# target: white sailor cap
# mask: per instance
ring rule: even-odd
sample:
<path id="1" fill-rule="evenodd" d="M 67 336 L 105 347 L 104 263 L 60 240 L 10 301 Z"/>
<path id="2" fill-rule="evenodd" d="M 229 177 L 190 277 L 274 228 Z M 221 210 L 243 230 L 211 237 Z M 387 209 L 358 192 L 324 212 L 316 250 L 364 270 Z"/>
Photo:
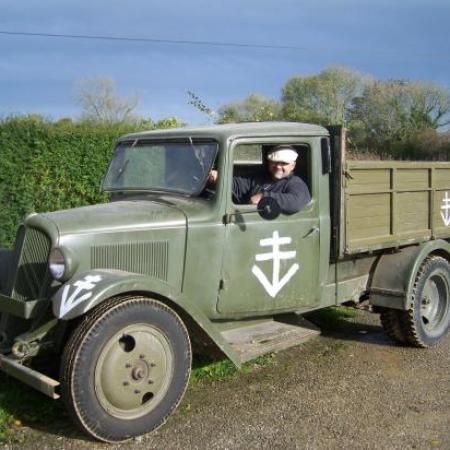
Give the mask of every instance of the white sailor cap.
<path id="1" fill-rule="evenodd" d="M 293 148 L 285 146 L 281 146 L 274 149 L 267 154 L 267 160 L 274 162 L 280 162 L 291 163 L 297 160 L 298 154 Z"/>

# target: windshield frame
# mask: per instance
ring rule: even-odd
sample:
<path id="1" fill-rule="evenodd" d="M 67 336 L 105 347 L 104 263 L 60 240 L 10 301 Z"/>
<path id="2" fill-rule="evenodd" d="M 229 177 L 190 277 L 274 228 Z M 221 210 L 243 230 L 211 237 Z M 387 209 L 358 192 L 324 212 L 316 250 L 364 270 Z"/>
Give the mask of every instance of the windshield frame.
<path id="1" fill-rule="evenodd" d="M 149 138 L 144 136 L 140 138 L 139 137 L 126 139 L 117 141 L 114 150 L 113 155 L 103 178 L 101 187 L 103 192 L 109 192 L 113 193 L 118 192 L 142 193 L 169 194 L 181 195 L 187 197 L 197 197 L 203 192 L 206 186 L 209 172 L 212 168 L 218 157 L 220 147 L 220 143 L 216 138 L 210 137 L 204 137 L 188 136 L 173 138 Z M 211 165 L 204 178 L 199 185 L 199 189 L 193 192 L 188 192 L 185 190 L 173 188 L 167 189 L 160 187 L 156 187 L 152 188 L 148 187 L 105 187 L 105 182 L 110 171 L 115 155 L 116 150 L 120 146 L 128 145 L 130 148 L 141 145 L 176 144 L 186 144 L 194 148 L 198 144 L 203 144 L 208 143 L 215 144 L 214 154 Z"/>

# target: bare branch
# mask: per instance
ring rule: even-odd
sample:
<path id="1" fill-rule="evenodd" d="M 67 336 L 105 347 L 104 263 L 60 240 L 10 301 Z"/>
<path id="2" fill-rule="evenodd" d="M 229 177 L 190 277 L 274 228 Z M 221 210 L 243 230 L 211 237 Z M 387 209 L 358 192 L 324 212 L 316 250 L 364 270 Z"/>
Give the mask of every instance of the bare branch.
<path id="1" fill-rule="evenodd" d="M 132 122 L 137 119 L 133 114 L 139 103 L 139 96 L 136 94 L 130 97 L 121 97 L 116 94 L 114 82 L 110 77 L 97 76 L 82 79 L 77 82 L 75 89 L 75 98 L 82 110 L 82 118 L 97 122 L 106 123 Z"/>

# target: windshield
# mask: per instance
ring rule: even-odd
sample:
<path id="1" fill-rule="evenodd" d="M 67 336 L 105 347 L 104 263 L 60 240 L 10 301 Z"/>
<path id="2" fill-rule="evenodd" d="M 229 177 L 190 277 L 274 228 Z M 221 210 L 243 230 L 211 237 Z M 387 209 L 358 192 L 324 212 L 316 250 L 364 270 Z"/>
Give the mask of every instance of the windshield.
<path id="1" fill-rule="evenodd" d="M 198 195 L 204 188 L 218 149 L 218 144 L 213 141 L 202 141 L 187 139 L 186 142 L 146 142 L 138 141 L 121 143 L 116 147 L 114 155 L 103 183 L 103 187 L 105 191 L 119 190 L 123 191 L 130 190 L 139 190 L 172 191 L 190 195 Z"/>

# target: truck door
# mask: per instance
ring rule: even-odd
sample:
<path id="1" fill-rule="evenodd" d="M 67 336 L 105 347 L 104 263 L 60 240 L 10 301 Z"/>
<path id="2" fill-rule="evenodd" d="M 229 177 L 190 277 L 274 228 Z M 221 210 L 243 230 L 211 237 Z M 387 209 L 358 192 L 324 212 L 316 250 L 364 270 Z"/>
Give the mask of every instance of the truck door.
<path id="1" fill-rule="evenodd" d="M 320 234 L 318 201 L 312 166 L 314 161 L 311 149 L 311 142 L 303 141 L 289 142 L 276 142 L 276 144 L 292 144 L 299 154 L 295 171 L 308 185 L 313 200 L 302 210 L 292 215 L 282 214 L 273 221 L 262 219 L 254 205 L 235 205 L 232 200 L 231 187 L 228 201 L 221 289 L 218 298 L 218 311 L 225 316 L 230 315 L 240 316 L 314 307 L 318 302 L 319 240 Z M 256 171 L 265 169 L 262 156 L 271 143 L 240 143 L 233 148 L 233 176 L 249 176 Z"/>

